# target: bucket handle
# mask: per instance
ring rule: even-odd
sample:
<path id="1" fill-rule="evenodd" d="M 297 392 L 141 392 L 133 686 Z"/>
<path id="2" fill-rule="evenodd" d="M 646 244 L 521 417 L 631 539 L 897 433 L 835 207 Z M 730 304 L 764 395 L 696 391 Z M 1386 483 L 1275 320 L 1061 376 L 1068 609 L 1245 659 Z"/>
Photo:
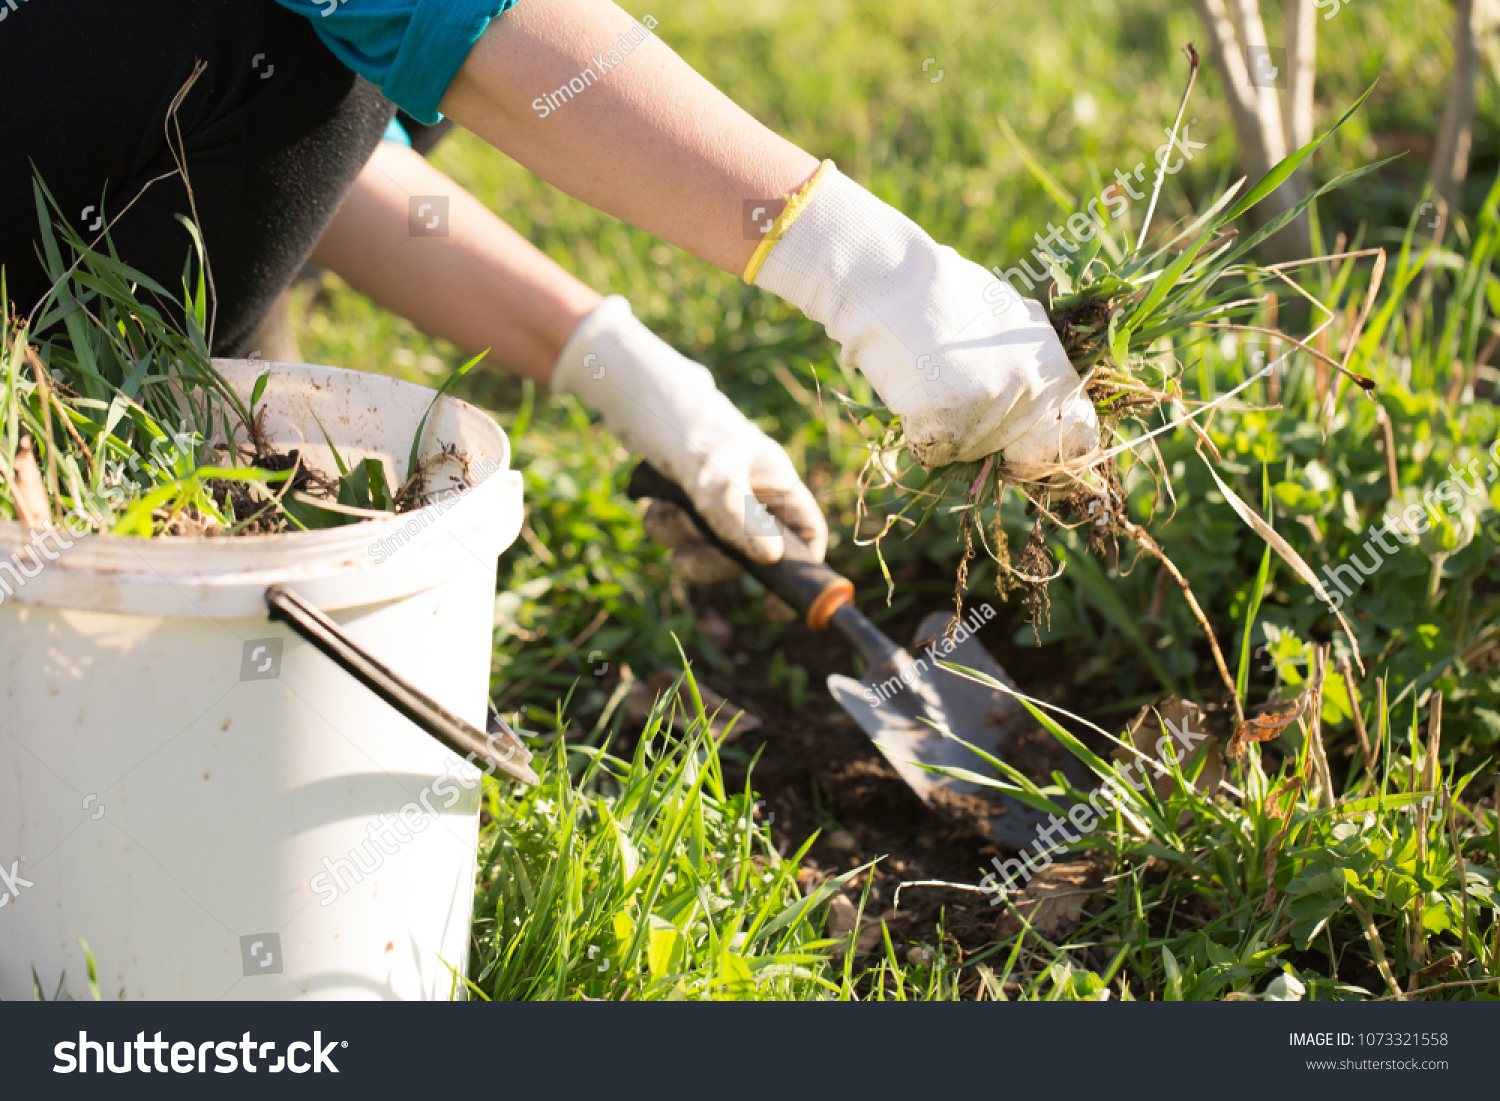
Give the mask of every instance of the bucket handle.
<path id="1" fill-rule="evenodd" d="M 277 584 L 265 592 L 271 621 L 281 621 L 363 685 L 450 750 L 477 764 L 476 757 L 486 763 L 486 774 L 492 774 L 496 768 L 524 784 L 535 786 L 541 781 L 529 765 L 533 756 L 491 705 L 487 733 L 478 730 L 402 678 L 356 643 L 319 609 L 288 588 Z"/>

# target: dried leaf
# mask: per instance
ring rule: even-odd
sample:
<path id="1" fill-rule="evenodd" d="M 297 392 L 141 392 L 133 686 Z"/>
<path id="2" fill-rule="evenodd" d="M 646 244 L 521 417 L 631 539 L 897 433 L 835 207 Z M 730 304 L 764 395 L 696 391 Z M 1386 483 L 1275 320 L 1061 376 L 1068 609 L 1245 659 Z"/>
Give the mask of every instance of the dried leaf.
<path id="1" fill-rule="evenodd" d="M 1286 819 L 1295 805 L 1297 796 L 1304 782 L 1303 776 L 1295 775 L 1283 783 L 1277 785 L 1266 798 L 1264 806 L 1268 815 L 1279 820 Z"/>
<path id="2" fill-rule="evenodd" d="M 1227 756 L 1233 759 L 1240 757 L 1248 743 L 1269 741 L 1276 738 L 1294 722 L 1306 713 L 1312 694 L 1312 688 L 1308 687 L 1295 700 L 1278 702 L 1263 712 L 1250 717 L 1236 729 L 1227 750 Z"/>
<path id="3" fill-rule="evenodd" d="M 1153 761 L 1166 764 L 1160 750 L 1164 739 L 1172 744 L 1181 768 L 1186 772 L 1200 756 L 1207 756 L 1206 762 L 1193 787 L 1202 794 L 1210 795 L 1217 790 L 1225 772 L 1218 738 L 1202 734 L 1204 719 L 1201 709 L 1194 703 L 1171 697 L 1162 702 L 1142 708 L 1126 731 L 1128 738 L 1138 751 Z M 1149 768 L 1142 763 L 1136 767 L 1138 775 L 1151 771 L 1153 789 L 1160 798 L 1168 797 L 1174 782 L 1169 770 Z M 1140 760 L 1139 756 L 1120 746 L 1111 754 L 1114 760 L 1126 763 Z M 1194 736 L 1184 739 L 1183 734 L 1189 732 Z"/>
<path id="4" fill-rule="evenodd" d="M 1039 870 L 1027 883 L 1024 889 L 1011 900 L 1015 908 L 1002 915 L 997 930 L 999 939 L 1003 941 L 1023 931 L 1023 926 L 1015 913 L 1022 914 L 1037 935 L 1055 944 L 1065 939 L 1081 924 L 1083 913 L 1089 901 L 1101 888 L 1108 865 L 1102 861 L 1087 858 L 1049 865 Z"/>
<path id="5" fill-rule="evenodd" d="M 35 456 L 31 437 L 22 435 L 16 455 L 13 488 L 13 501 L 21 523 L 30 530 L 44 530 L 50 526 L 50 514 L 46 492 Z"/>
<path id="6" fill-rule="evenodd" d="M 857 919 L 857 907 L 845 894 L 835 894 L 828 904 L 830 918 L 827 931 L 830 936 L 840 937 L 854 929 Z"/>
<path id="7" fill-rule="evenodd" d="M 889 924 L 904 926 L 910 919 L 910 915 L 891 909 L 876 917 L 866 913 L 860 922 L 855 944 L 856 954 L 871 952 L 884 941 L 882 928 Z M 854 932 L 858 913 L 857 905 L 845 894 L 836 894 L 829 902 L 829 923 L 826 931 L 829 935 L 843 942 L 836 951 L 841 953 L 847 949 L 847 938 Z"/>

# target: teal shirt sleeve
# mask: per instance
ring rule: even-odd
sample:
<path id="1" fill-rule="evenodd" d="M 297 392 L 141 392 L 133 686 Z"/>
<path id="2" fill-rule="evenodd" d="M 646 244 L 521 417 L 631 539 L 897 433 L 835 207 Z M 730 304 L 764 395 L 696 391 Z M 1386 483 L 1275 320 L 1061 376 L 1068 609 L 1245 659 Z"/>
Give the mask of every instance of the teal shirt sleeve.
<path id="1" fill-rule="evenodd" d="M 411 144 L 410 136 L 397 118 L 393 117 L 390 121 L 381 141 L 397 144 L 409 148 Z"/>
<path id="2" fill-rule="evenodd" d="M 449 85 L 491 19 L 514 6 L 519 0 L 276 0 L 280 5 L 307 17 L 322 40 L 345 65 L 381 88 L 383 95 L 423 123 L 436 123 L 441 117 L 437 108 Z"/>

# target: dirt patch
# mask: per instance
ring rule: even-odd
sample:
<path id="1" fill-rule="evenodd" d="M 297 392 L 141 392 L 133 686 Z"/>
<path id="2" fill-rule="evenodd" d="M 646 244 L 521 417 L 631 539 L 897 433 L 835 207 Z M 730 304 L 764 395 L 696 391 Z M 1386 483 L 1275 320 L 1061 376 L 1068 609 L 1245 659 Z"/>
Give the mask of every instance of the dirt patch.
<path id="1" fill-rule="evenodd" d="M 899 777 L 862 730 L 828 695 L 823 682 L 831 672 L 855 674 L 855 654 L 842 638 L 791 627 L 778 653 L 785 664 L 807 670 L 805 697 L 794 707 L 786 688 L 773 685 L 767 672 L 777 653 L 754 654 L 731 675 L 699 670 L 707 684 L 763 723 L 734 742 L 725 762 L 727 782 L 743 787 L 748 760 L 761 751 L 749 784 L 765 799 L 760 810 L 782 852 L 791 854 L 817 830 L 821 834 L 808 853 L 809 883 L 878 858 L 865 917 L 885 917 L 898 953 L 904 958 L 911 945 L 936 944 L 939 926 L 964 958 L 994 942 L 999 907 L 990 907 L 990 895 L 929 882 L 977 885 L 995 856 L 1009 854 L 986 836 L 985 821 L 997 812 L 994 804 L 982 798 L 949 795 L 935 807 L 926 806 Z M 1024 692 L 1055 702 L 1064 701 L 1074 663 L 1062 646 L 1023 648 L 1009 642 L 1022 622 L 1023 609 L 1013 604 L 997 606 L 1001 614 L 978 632 L 981 641 Z M 1042 784 L 1071 758 L 1048 733 L 1038 727 L 1019 738 L 1006 760 Z M 881 625 L 893 639 L 910 643 L 924 607 Z M 856 905 L 865 885 L 861 876 L 845 890 Z M 862 932 L 860 945 L 879 946 L 880 938 Z M 727 591 L 725 607 L 735 598 Z"/>

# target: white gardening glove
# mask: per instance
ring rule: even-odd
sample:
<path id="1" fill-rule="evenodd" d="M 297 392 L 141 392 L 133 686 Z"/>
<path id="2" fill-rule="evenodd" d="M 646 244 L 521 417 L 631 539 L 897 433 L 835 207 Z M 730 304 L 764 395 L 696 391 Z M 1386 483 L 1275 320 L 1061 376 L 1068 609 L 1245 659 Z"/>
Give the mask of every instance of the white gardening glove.
<path id="1" fill-rule="evenodd" d="M 972 461 L 1003 451 L 1008 465 L 1047 467 L 1088 454 L 1098 445 L 1098 418 L 1040 303 L 1019 296 L 989 272 L 935 241 L 912 221 L 824 162 L 817 175 L 792 199 L 747 269 L 746 279 L 797 306 L 840 343 L 843 363 L 861 370 L 889 409 L 899 415 L 913 458 L 929 471 L 955 461 Z"/>
<path id="2" fill-rule="evenodd" d="M 766 519 L 766 509 L 804 541 L 819 562 L 827 545 L 827 526 L 817 503 L 799 477 L 786 451 L 757 428 L 718 390 L 709 371 L 671 348 L 637 320 L 625 298 L 611 295 L 578 325 L 556 364 L 551 382 L 552 390 L 573 394 L 603 416 L 606 427 L 624 444 L 682 487 L 714 532 L 758 563 L 774 563 L 783 557 L 785 540 Z M 674 566 L 687 580 L 699 582 L 731 577 L 740 571 L 698 536 L 696 528 L 680 510 L 656 501 L 648 513 L 648 533 L 675 549 Z"/>

